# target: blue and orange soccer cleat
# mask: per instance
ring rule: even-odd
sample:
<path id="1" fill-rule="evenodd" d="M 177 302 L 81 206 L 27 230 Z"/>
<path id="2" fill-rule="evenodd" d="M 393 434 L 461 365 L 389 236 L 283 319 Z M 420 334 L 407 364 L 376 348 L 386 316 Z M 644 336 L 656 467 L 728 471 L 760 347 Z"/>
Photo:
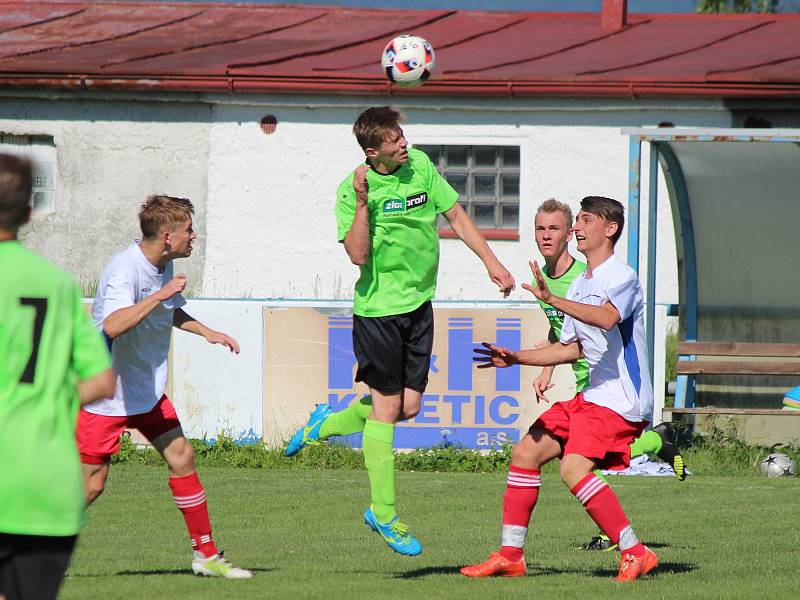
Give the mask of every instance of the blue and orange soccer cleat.
<path id="1" fill-rule="evenodd" d="M 377 519 L 370 507 L 365 510 L 364 517 L 364 522 L 374 531 L 380 535 L 391 549 L 400 554 L 407 556 L 414 556 L 422 553 L 422 546 L 420 542 L 409 533 L 407 525 L 400 522 L 396 515 L 388 524 L 381 524 Z"/>
<path id="2" fill-rule="evenodd" d="M 332 414 L 332 410 L 329 404 L 318 404 L 315 409 L 310 415 L 306 425 L 300 428 L 291 438 L 284 452 L 285 456 L 289 457 L 293 456 L 308 445 L 318 443 L 320 427 L 328 417 Z"/>

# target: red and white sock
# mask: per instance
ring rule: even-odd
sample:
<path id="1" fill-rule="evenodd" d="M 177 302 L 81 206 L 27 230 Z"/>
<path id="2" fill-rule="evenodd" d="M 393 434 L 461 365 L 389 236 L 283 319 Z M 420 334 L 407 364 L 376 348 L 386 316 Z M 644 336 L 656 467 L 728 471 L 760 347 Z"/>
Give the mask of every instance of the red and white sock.
<path id="1" fill-rule="evenodd" d="M 618 544 L 621 552 L 633 554 L 637 556 L 645 555 L 645 548 L 636 537 L 622 508 L 616 495 L 606 482 L 591 473 L 570 490 L 582 504 L 591 517 L 613 544 Z"/>
<path id="2" fill-rule="evenodd" d="M 501 546 L 500 554 L 509 560 L 516 562 L 522 559 L 525 540 L 532 512 L 537 501 L 541 482 L 540 470 L 531 470 L 510 465 L 507 480 L 507 487 L 503 499 Z"/>
<path id="3" fill-rule="evenodd" d="M 211 528 L 204 489 L 195 471 L 194 472 L 189 475 L 181 477 L 169 477 L 169 483 L 176 505 L 183 514 L 191 540 L 193 550 L 200 553 L 206 558 L 218 553 L 211 534 Z"/>

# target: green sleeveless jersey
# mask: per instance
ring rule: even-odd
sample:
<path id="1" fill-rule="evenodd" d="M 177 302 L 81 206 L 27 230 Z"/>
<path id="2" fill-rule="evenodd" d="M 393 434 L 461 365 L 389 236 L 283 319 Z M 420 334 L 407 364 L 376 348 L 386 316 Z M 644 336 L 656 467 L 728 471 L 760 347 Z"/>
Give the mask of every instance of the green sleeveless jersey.
<path id="1" fill-rule="evenodd" d="M 94 377 L 110 367 L 110 358 L 105 342 L 83 306 L 80 290 L 70 276 L 15 241 L 0 242 L 0 272 L 4 281 L 0 288 L 0 533 L 51 536 L 69 536 L 77 534 L 83 522 L 85 500 L 75 432 L 79 401 L 76 385 L 78 381 Z"/>
<path id="2" fill-rule="evenodd" d="M 574 279 L 584 272 L 586 268 L 586 264 L 573 258 L 573 263 L 567 271 L 559 277 L 553 279 L 548 275 L 546 264 L 542 266 L 541 272 L 551 292 L 558 297 L 566 297 L 569 287 Z M 539 299 L 539 304 L 544 311 L 556 336 L 560 338 L 565 314 Z M 576 380 L 576 393 L 583 390 L 589 386 L 589 372 L 588 363 L 582 358 L 572 364 Z M 533 285 L 537 285 L 534 280 Z"/>

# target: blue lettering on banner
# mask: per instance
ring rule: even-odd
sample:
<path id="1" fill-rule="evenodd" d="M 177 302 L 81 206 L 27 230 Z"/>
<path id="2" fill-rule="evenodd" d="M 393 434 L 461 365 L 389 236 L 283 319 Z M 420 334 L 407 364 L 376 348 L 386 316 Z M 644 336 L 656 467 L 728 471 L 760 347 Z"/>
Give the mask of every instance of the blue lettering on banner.
<path id="1" fill-rule="evenodd" d="M 438 399 L 438 395 L 423 394 L 421 401 L 420 411 L 415 418 L 415 423 L 430 424 L 439 424 L 439 418 L 436 414 L 437 407 L 435 403 Z"/>
<path id="2" fill-rule="evenodd" d="M 522 323 L 520 318 L 497 318 L 497 345 L 503 347 L 514 349 L 519 349 L 521 342 L 521 327 Z M 495 369 L 496 375 L 496 387 L 497 391 L 520 391 L 520 365 L 514 365 L 504 369 Z"/>
<path id="3" fill-rule="evenodd" d="M 328 389 L 350 390 L 353 386 L 353 369 L 356 363 L 352 345 L 352 318 L 330 316 L 329 318 L 328 339 Z"/>
<path id="4" fill-rule="evenodd" d="M 399 424 L 395 429 L 395 437 L 394 444 L 395 448 L 407 448 L 428 447 L 438 445 L 457 445 L 475 449 L 488 449 L 495 448 L 504 444 L 519 442 L 519 431 L 515 428 L 504 428 L 490 427 L 486 428 L 470 427 L 410 427 Z M 330 441 L 346 446 L 356 448 L 362 447 L 362 434 L 358 433 L 345 436 L 333 436 Z"/>
<path id="5" fill-rule="evenodd" d="M 520 392 L 521 386 L 519 366 L 495 370 L 495 389 L 500 393 L 494 397 L 473 393 L 473 349 L 480 346 L 474 340 L 474 325 L 472 317 L 448 318 L 447 379 L 447 390 L 452 393 L 423 395 L 419 412 L 413 420 L 414 426 L 399 424 L 395 430 L 395 448 L 413 448 L 444 444 L 457 444 L 472 448 L 489 448 L 495 445 L 519 441 L 519 432 L 515 425 L 521 415 L 519 398 L 501 392 Z M 328 331 L 328 401 L 334 412 L 341 411 L 363 395 L 348 391 L 353 389 L 353 375 L 356 362 L 352 347 L 352 318 L 330 316 Z M 497 318 L 496 344 L 518 350 L 521 342 L 521 318 Z M 361 447 L 361 433 L 337 438 L 338 443 Z M 431 362 L 431 373 L 437 374 L 436 359 L 434 355 Z"/>
<path id="6" fill-rule="evenodd" d="M 459 391 L 472 391 L 473 360 L 472 362 L 474 344 L 473 339 L 473 318 L 448 318 L 448 390 Z"/>

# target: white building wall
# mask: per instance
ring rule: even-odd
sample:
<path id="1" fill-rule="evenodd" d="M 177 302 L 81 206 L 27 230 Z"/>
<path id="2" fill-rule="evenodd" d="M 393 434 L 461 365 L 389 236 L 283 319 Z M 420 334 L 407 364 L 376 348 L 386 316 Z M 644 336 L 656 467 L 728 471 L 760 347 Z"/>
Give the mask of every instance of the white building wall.
<path id="1" fill-rule="evenodd" d="M 124 96 L 113 100 L 80 99 L 72 95 L 40 94 L 36 97 L 16 97 L 6 90 L 5 97 L 0 96 L 0 132 L 18 135 L 44 135 L 53 137 L 56 154 L 56 175 L 54 212 L 37 216 L 19 232 L 23 242 L 71 272 L 88 290 L 99 278 L 99 274 L 111 255 L 121 250 L 136 237 L 140 237 L 137 215 L 139 204 L 150 194 L 161 193 L 192 198 L 196 205 L 195 220 L 204 224 L 207 175 L 209 112 L 208 105 L 196 103 L 156 103 L 136 102 Z M 179 267 L 189 275 L 190 289 L 198 291 L 203 269 L 203 253 Z M 199 245 L 203 245 L 205 234 L 201 226 Z"/>
<path id="2" fill-rule="evenodd" d="M 552 195 L 577 208 L 581 197 L 596 193 L 628 201 L 628 138 L 620 133 L 622 127 L 655 125 L 667 121 L 679 126 L 729 127 L 732 116 L 719 100 L 595 100 L 473 99 L 297 97 L 55 93 L 0 91 L 0 132 L 53 135 L 57 156 L 56 209 L 22 230 L 24 241 L 86 281 L 96 280 L 107 259 L 137 235 L 136 209 L 146 195 L 157 192 L 186 196 L 194 200 L 199 238 L 194 255 L 178 267 L 189 274 L 191 293 L 211 297 L 348 299 L 358 273 L 337 242 L 333 206 L 336 186 L 362 157 L 351 133 L 351 124 L 362 108 L 392 100 L 408 115 L 407 136 L 412 143 L 520 143 L 522 164 L 520 241 L 492 241 L 491 246 L 520 282 L 529 278 L 528 260 L 535 256 L 531 222 L 537 205 Z M 443 240 L 438 298 L 492 300 L 500 298 L 475 257 L 459 240 Z M 659 210 L 658 303 L 678 301 L 673 232 L 666 191 L 662 183 Z M 279 120 L 275 134 L 265 135 L 258 126 L 264 114 L 274 114 Z M 642 241 L 646 240 L 646 177 L 643 181 Z M 627 235 L 623 235 L 617 250 L 625 258 Z M 510 299 L 529 299 L 520 289 Z"/>
<path id="3" fill-rule="evenodd" d="M 210 136 L 207 263 L 202 294 L 209 296 L 226 296 L 336 299 L 349 298 L 358 273 L 336 240 L 334 200 L 337 185 L 362 158 L 350 128 L 359 111 L 380 101 L 316 100 L 304 102 L 242 105 L 216 104 Z M 629 140 L 619 130 L 628 125 L 657 125 L 665 120 L 677 125 L 729 126 L 730 114 L 715 102 L 681 102 L 637 103 L 614 101 L 488 101 L 477 107 L 467 101 L 449 100 L 446 107 L 397 102 L 407 115 L 406 135 L 411 143 L 494 144 L 519 144 L 521 148 L 521 176 L 520 241 L 490 241 L 495 252 L 521 282 L 530 278 L 529 259 L 537 257 L 531 223 L 537 206 L 552 195 L 569 203 L 577 213 L 582 196 L 606 195 L 627 203 L 628 185 Z M 500 299 L 478 260 L 459 240 L 444 239 L 442 243 L 438 296 L 442 300 L 458 299 L 491 300 Z M 674 237 L 666 187 L 660 183 L 657 302 L 678 302 Z M 259 119 L 269 112 L 278 118 L 277 132 L 266 136 L 258 127 Z M 646 244 L 647 180 L 643 172 L 641 243 Z M 617 247 L 621 258 L 627 257 L 627 230 Z M 511 298 L 530 299 L 521 288 Z M 642 165 L 647 165 L 648 149 L 644 148 Z M 646 276 L 644 259 L 640 267 Z"/>

